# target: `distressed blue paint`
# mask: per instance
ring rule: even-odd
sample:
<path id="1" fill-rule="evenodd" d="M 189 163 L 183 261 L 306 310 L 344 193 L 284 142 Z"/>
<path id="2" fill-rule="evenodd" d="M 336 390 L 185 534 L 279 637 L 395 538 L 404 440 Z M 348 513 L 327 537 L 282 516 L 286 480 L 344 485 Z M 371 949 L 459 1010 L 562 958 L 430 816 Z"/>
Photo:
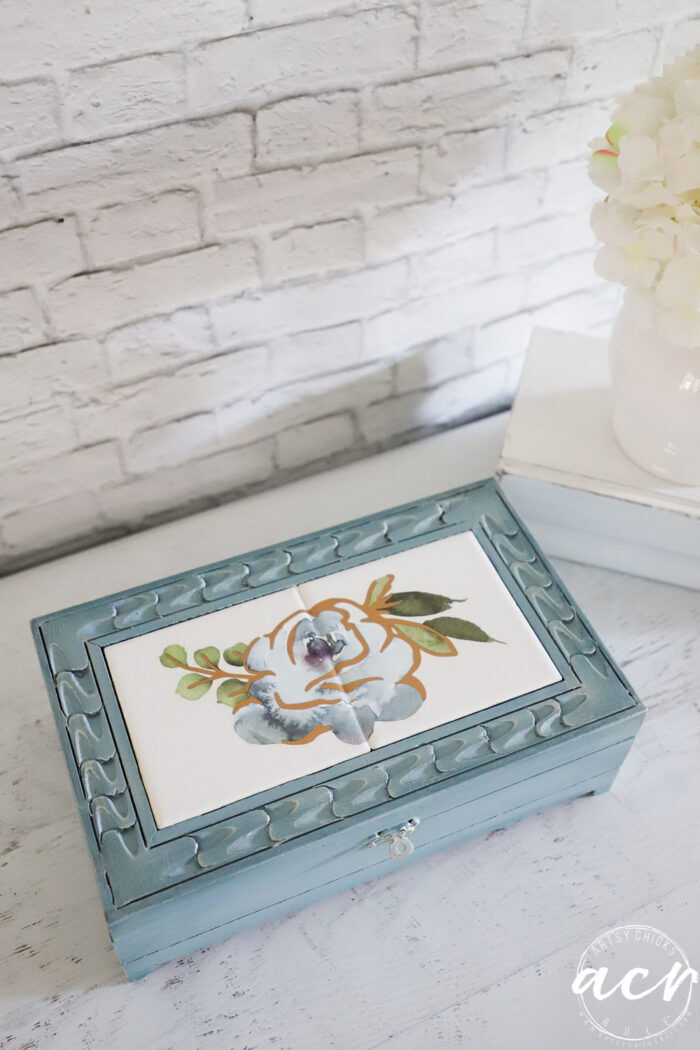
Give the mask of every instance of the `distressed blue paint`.
<path id="1" fill-rule="evenodd" d="M 297 907 L 329 891 L 381 874 L 406 860 L 383 860 L 361 846 L 368 836 L 419 815 L 422 821 L 414 836 L 415 858 L 531 812 L 555 800 L 602 788 L 610 782 L 643 717 L 643 709 L 588 623 L 492 480 L 397 508 L 41 618 L 32 627 L 117 950 L 130 976 L 140 976 L 158 963 L 263 918 Z M 396 743 L 166 830 L 156 829 L 102 653 L 105 645 L 469 529 L 473 530 L 495 568 L 561 674 L 561 682 Z"/>
<path id="2" fill-rule="evenodd" d="M 163 902 L 156 907 L 140 901 L 136 914 L 114 928 L 115 944 L 131 976 L 130 959 L 138 969 L 148 944 L 163 950 L 160 961 L 178 957 L 186 950 L 181 941 L 198 936 L 214 915 L 220 916 L 221 932 L 216 936 L 211 924 L 204 939 L 189 947 L 205 945 L 260 921 L 293 910 L 333 892 L 400 869 L 408 861 L 389 859 L 388 850 L 366 848 L 375 832 L 393 828 L 416 816 L 421 821 L 412 838 L 415 849 L 408 863 L 512 822 L 555 803 L 609 787 L 631 743 L 629 738 L 582 757 L 574 757 L 569 743 L 561 764 L 541 766 L 535 756 L 523 757 L 519 780 L 512 784 L 505 768 L 492 769 L 483 785 L 486 793 L 469 777 L 460 778 L 448 789 L 425 792 L 346 822 L 332 834 L 327 827 L 309 835 L 308 840 L 292 840 L 269 853 L 239 861 L 233 881 L 224 868 L 212 873 L 210 883 L 198 894 L 184 885 L 163 893 Z"/>

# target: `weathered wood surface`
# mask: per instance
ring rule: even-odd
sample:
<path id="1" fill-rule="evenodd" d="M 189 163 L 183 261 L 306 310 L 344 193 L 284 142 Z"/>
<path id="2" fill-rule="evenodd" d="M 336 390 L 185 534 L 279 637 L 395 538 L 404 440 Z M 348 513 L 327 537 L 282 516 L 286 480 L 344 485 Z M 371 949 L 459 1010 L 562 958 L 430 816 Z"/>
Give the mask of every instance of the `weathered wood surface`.
<path id="1" fill-rule="evenodd" d="M 397 1043 L 403 1050 L 463 1046 L 491 1050 L 525 1045 L 547 1050 L 601 1046 L 584 1026 L 569 986 L 580 952 L 596 934 L 619 922 L 640 921 L 659 927 L 680 942 L 697 968 L 700 951 L 700 593 L 571 564 L 558 564 L 566 581 L 649 708 L 649 715 L 610 793 L 570 803 L 264 926 L 160 969 L 137 984 L 126 983 L 110 944 L 87 851 L 28 629 L 31 616 L 263 543 L 482 476 L 492 468 L 504 423 L 497 419 L 315 479 L 77 555 L 0 581 L 0 644 L 2 648 L 0 783 L 2 831 L 0 873 L 0 1048 L 60 1047 L 243 1048 L 381 1050 Z M 668 1045 L 693 1050 L 700 1044 L 697 1018 L 692 1018 Z"/>

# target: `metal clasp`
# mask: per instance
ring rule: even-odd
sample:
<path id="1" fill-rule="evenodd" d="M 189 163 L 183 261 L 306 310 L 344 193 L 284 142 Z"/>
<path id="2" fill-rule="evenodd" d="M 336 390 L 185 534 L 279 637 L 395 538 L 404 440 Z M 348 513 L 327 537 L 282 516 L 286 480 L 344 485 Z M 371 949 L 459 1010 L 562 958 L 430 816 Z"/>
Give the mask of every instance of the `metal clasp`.
<path id="1" fill-rule="evenodd" d="M 408 839 L 420 822 L 420 818 L 414 817 L 395 829 L 376 832 L 371 836 L 366 845 L 371 848 L 386 842 L 389 846 L 389 857 L 396 859 L 407 856 L 414 851 L 413 843 Z"/>

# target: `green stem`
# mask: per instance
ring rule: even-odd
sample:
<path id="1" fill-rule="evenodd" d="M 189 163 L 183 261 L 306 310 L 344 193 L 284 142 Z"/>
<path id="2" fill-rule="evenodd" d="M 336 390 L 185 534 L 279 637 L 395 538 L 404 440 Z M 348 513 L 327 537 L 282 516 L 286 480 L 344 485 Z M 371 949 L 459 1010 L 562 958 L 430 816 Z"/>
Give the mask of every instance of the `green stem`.
<path id="1" fill-rule="evenodd" d="M 237 679 L 246 678 L 252 681 L 252 676 L 245 672 L 239 673 L 229 673 L 215 666 L 205 657 L 209 662 L 211 669 L 214 673 L 210 673 L 207 668 L 203 668 L 198 666 L 191 666 L 181 662 L 168 653 L 168 657 L 171 661 L 182 669 L 210 678 L 212 682 L 220 678 L 226 678 Z"/>

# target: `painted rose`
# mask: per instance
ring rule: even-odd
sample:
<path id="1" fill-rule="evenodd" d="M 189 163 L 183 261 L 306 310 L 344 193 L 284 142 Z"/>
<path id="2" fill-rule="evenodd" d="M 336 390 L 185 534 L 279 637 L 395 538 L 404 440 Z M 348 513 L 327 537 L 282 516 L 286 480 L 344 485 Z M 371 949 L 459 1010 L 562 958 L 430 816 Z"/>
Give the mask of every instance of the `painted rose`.
<path id="1" fill-rule="evenodd" d="M 392 591 L 394 577 L 390 574 L 371 581 L 363 603 L 343 598 L 326 599 L 308 610 L 300 608 L 250 644 L 238 642 L 222 651 L 214 645 L 195 650 L 192 665 L 182 644 L 167 645 L 159 660 L 164 667 L 184 671 L 175 691 L 186 700 L 197 701 L 216 683 L 217 702 L 232 709 L 235 732 L 250 744 L 306 744 L 329 731 L 345 744 L 366 745 L 377 721 L 394 721 L 408 718 L 419 709 L 427 694 L 416 674 L 423 656 L 448 657 L 458 654 L 452 639 L 480 643 L 497 641 L 476 624 L 453 615 L 442 615 L 463 600 L 425 591 Z"/>
<path id="2" fill-rule="evenodd" d="M 236 732 L 250 743 L 304 742 L 329 730 L 345 743 L 362 744 L 372 732 L 375 722 L 407 718 L 417 710 L 425 696 L 421 683 L 412 676 L 420 661 L 410 643 L 392 634 L 391 629 L 356 602 L 337 599 L 294 614 L 270 633 L 252 642 L 246 656 L 246 670 L 255 677 L 248 691 L 251 699 L 242 703 L 233 714 Z"/>

